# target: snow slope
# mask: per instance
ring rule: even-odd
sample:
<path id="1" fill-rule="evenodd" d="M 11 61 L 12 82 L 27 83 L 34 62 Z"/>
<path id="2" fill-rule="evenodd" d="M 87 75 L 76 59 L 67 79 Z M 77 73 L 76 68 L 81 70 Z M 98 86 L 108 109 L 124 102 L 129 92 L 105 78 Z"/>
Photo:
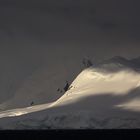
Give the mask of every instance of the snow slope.
<path id="1" fill-rule="evenodd" d="M 108 93 L 115 96 L 116 95 L 120 95 L 122 96 L 126 94 L 130 91 L 136 88 L 139 88 L 140 84 L 140 74 L 134 71 L 129 70 L 122 70 L 118 72 L 113 73 L 109 73 L 103 72 L 98 69 L 94 68 L 91 67 L 81 72 L 78 76 L 73 82 L 71 86 L 73 87 L 67 92 L 58 100 L 52 105 L 58 105 L 56 106 L 63 104 L 68 104 L 72 102 L 76 102 L 78 100 L 87 96 L 94 95 L 100 95 Z"/>
<path id="2" fill-rule="evenodd" d="M 3 129 L 54 129 L 56 128 L 63 129 L 71 128 L 75 129 L 80 128 L 140 128 L 140 73 L 138 67 L 136 69 L 131 66 L 136 63 L 131 64 L 132 60 L 124 60 L 118 61 L 118 57 L 108 62 L 104 61 L 101 65 L 90 67 L 82 71 L 71 84 L 70 88 L 64 95 L 54 102 L 49 104 L 36 105 L 31 107 L 13 109 L 8 111 L 0 112 L 0 128 Z M 117 69 L 114 69 L 114 65 L 117 67 Z"/>

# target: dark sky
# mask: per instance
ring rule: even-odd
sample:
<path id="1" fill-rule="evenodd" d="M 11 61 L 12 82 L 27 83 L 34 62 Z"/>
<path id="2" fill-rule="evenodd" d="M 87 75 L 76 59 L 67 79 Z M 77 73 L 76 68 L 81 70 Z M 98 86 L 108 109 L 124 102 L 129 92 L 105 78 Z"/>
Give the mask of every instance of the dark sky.
<path id="1" fill-rule="evenodd" d="M 40 50 L 45 47 L 72 47 L 70 46 L 80 47 L 80 50 L 85 49 L 87 50 L 86 55 L 92 56 L 90 53 L 92 49 L 92 54 L 96 59 L 114 55 L 122 55 L 128 57 L 134 57 L 138 55 L 140 51 L 139 47 L 140 43 L 140 10 L 139 6 L 140 4 L 139 0 L 33 0 L 1 0 L 0 3 L 0 43 L 2 51 L 5 51 L 9 53 L 12 51 L 19 53 L 21 50 L 29 52 L 33 50 Z M 27 50 L 24 48 L 28 48 Z"/>
<path id="2" fill-rule="evenodd" d="M 0 71 L 0 93 L 10 94 L 14 93 L 17 88 L 17 85 L 27 77 L 35 70 L 39 68 L 44 64 L 50 67 L 54 70 L 61 66 L 74 72 L 74 68 L 80 64 L 83 57 L 87 56 L 91 58 L 95 61 L 99 61 L 116 55 L 120 55 L 126 57 L 131 58 L 139 56 L 140 52 L 140 4 L 139 0 L 0 0 Z"/>
<path id="3" fill-rule="evenodd" d="M 46 63 L 46 59 L 51 59 L 51 61 L 55 61 L 56 57 L 61 59 L 66 58 L 70 59 L 78 57 L 81 59 L 86 56 L 92 58 L 96 61 L 111 57 L 117 55 L 119 55 L 130 58 L 139 56 L 140 50 L 140 10 L 139 6 L 140 4 L 139 0 L 33 0 L 0 0 L 0 49 L 1 65 L 6 62 L 11 68 L 12 63 L 16 65 L 36 66 L 41 63 Z"/>

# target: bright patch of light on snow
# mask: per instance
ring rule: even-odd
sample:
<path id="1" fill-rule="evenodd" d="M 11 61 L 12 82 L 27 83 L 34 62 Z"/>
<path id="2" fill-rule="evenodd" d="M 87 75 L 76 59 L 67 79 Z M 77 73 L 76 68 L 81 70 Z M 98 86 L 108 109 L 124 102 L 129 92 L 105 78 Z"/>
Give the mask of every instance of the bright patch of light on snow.
<path id="1" fill-rule="evenodd" d="M 21 111 L 17 111 L 19 112 L 14 112 L 8 115 L 11 116 L 19 116 L 27 113 L 29 112 Z"/>
<path id="2" fill-rule="evenodd" d="M 37 105 L 30 107 L 23 108 L 13 109 L 9 110 L 0 112 L 0 118 L 7 117 L 19 116 L 30 113 L 42 110 L 46 109 L 50 107 L 50 103 L 48 104 Z"/>
<path id="3" fill-rule="evenodd" d="M 128 110 L 135 111 L 140 111 L 140 98 L 136 99 L 133 99 L 130 101 L 120 104 L 121 105 L 116 105 L 116 107 L 117 107 Z"/>
<path id="4" fill-rule="evenodd" d="M 64 105 L 72 103 L 82 99 L 82 98 L 93 95 L 109 94 L 114 95 L 118 95 L 122 96 L 127 94 L 132 90 L 135 88 L 139 87 L 140 79 L 140 74 L 136 72 L 127 70 L 122 70 L 118 72 L 106 73 L 96 70 L 98 69 L 91 68 L 89 68 L 81 72 L 73 82 L 71 85 L 73 88 L 69 90 L 59 99 L 51 105 L 51 107 L 56 106 Z"/>

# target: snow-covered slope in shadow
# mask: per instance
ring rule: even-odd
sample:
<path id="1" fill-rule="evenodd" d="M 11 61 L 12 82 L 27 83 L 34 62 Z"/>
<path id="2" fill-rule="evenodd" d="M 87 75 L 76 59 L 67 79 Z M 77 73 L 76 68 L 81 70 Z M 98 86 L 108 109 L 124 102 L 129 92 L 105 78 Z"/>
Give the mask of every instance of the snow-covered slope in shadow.
<path id="1" fill-rule="evenodd" d="M 140 77 L 139 66 L 135 66 L 138 61 L 136 63 L 132 60 L 121 59 L 117 57 L 112 59 L 108 61 L 104 61 L 103 63 L 86 69 L 82 71 L 72 83 L 69 88 L 69 89 L 64 95 L 54 102 L 49 104 L 40 105 L 24 108 L 20 108 L 12 110 L 5 111 L 0 113 L 0 128 L 5 129 L 30 129 L 63 128 L 140 128 Z"/>

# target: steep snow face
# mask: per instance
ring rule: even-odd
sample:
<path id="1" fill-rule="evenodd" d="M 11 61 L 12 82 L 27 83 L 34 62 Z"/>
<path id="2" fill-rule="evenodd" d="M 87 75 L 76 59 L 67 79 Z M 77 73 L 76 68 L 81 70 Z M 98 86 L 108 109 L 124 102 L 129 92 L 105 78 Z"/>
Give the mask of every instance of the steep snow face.
<path id="1" fill-rule="evenodd" d="M 130 91 L 134 89 L 139 88 L 140 84 L 140 73 L 133 71 L 129 69 L 121 70 L 117 72 L 107 72 L 102 70 L 102 69 L 90 67 L 91 68 L 86 69 L 79 74 L 76 79 L 72 82 L 70 90 L 69 90 L 58 100 L 52 105 L 54 105 L 56 106 L 64 104 L 69 104 L 73 102 L 75 102 L 87 96 L 100 95 L 104 94 L 118 95 L 122 96 L 129 93 Z M 139 104 L 140 106 L 140 101 Z"/>

